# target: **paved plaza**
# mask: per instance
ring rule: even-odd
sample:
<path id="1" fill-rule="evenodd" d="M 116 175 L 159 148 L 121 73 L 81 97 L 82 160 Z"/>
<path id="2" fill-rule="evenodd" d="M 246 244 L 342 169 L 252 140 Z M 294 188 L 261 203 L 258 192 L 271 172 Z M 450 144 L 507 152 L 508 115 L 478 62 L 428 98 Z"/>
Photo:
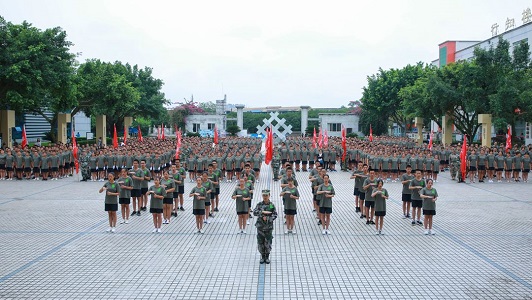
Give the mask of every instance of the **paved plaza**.
<path id="1" fill-rule="evenodd" d="M 247 235 L 236 235 L 238 227 L 234 203 L 229 197 L 237 183 L 223 183 L 221 187 L 221 210 L 205 229 L 205 235 L 196 234 L 191 200 L 185 196 L 185 210 L 168 225 L 163 225 L 163 234 L 152 233 L 152 215 L 145 212 L 139 217 L 131 217 L 130 224 L 118 225 L 116 233 L 105 233 L 108 226 L 107 215 L 103 210 L 103 194 L 97 194 L 102 182 L 77 182 L 76 177 L 54 181 L 0 181 L 0 299 L 532 299 L 532 183 L 492 183 L 460 184 L 450 180 L 448 172 L 442 174 L 435 186 L 440 195 L 434 220 L 436 236 L 424 236 L 422 226 L 411 226 L 410 221 L 401 218 L 401 183 L 385 183 L 391 197 L 388 203 L 383 236 L 376 236 L 374 226 L 366 225 L 355 212 L 353 193 L 354 180 L 349 180 L 349 173 L 338 171 L 329 174 L 337 192 L 334 202 L 329 236 L 323 236 L 312 211 L 308 173 L 296 173 L 301 194 L 296 219 L 296 234 L 284 235 L 282 213 L 276 221 L 270 265 L 260 265 L 253 225 L 249 226 Z M 280 213 L 279 184 L 265 180 L 269 166 L 264 166 L 256 191 L 271 185 L 273 201 Z M 187 196 L 193 184 L 186 181 L 185 192 Z M 253 204 L 261 197 L 256 195 Z"/>

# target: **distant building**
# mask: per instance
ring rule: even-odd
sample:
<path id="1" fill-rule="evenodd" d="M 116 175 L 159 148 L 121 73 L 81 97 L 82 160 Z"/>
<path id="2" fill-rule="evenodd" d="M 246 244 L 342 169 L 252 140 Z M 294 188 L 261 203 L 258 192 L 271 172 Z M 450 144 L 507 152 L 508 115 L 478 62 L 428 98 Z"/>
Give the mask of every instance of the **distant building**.
<path id="1" fill-rule="evenodd" d="M 359 135 L 363 135 L 359 130 L 359 116 L 357 115 L 341 113 L 322 113 L 318 115 L 322 130 L 327 130 L 329 136 L 333 136 L 340 137 L 341 133 L 342 125 L 346 126 L 346 134 L 355 133 Z"/>
<path id="2" fill-rule="evenodd" d="M 26 128 L 26 134 L 29 142 L 35 142 L 39 137 L 42 141 L 46 137 L 46 133 L 51 131 L 52 128 L 50 124 L 42 115 L 30 113 L 24 113 L 23 116 L 22 122 L 17 122 L 16 126 L 21 128 L 24 124 Z M 86 133 L 91 131 L 91 119 L 81 112 L 78 112 L 72 119 L 75 135 L 79 135 L 81 137 L 86 137 Z M 71 127 L 69 122 L 67 125 L 68 137 L 72 136 L 71 135 Z M 49 112 L 45 112 L 46 118 L 53 118 L 53 113 Z"/>
<path id="3" fill-rule="evenodd" d="M 188 115 L 186 118 L 185 128 L 187 132 L 200 133 L 205 130 L 213 131 L 216 126 L 219 131 L 225 131 L 225 115 Z"/>

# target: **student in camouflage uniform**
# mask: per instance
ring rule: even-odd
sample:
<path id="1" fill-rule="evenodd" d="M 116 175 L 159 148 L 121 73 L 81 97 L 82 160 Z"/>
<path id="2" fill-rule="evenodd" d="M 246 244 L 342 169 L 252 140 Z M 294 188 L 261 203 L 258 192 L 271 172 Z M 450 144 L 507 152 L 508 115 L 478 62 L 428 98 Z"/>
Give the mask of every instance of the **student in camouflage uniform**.
<path id="1" fill-rule="evenodd" d="M 262 195 L 263 201 L 259 202 L 254 209 L 253 214 L 258 217 L 255 225 L 257 228 L 257 234 L 258 250 L 261 255 L 260 265 L 261 264 L 265 263 L 269 265 L 270 261 L 269 257 L 272 246 L 273 234 L 272 236 L 273 228 L 273 221 L 277 218 L 277 214 L 276 209 L 274 204 L 270 202 L 270 190 L 262 190 Z"/>

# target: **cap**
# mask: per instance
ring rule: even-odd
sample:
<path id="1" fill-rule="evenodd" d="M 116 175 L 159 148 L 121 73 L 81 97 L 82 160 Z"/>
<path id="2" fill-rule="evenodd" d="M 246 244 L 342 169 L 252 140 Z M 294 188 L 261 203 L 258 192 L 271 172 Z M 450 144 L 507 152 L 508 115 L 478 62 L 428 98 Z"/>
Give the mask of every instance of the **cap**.
<path id="1" fill-rule="evenodd" d="M 266 189 L 262 190 L 262 195 L 270 195 L 270 190 L 269 189 Z"/>

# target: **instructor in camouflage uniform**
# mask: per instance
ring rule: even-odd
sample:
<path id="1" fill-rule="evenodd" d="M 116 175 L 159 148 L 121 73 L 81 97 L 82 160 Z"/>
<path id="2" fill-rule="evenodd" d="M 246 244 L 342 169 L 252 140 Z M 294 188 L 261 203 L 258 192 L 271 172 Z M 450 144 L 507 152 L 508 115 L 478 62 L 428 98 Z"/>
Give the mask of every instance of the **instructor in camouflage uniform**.
<path id="1" fill-rule="evenodd" d="M 457 155 L 456 150 L 453 150 L 449 157 L 450 163 L 450 171 L 452 179 L 453 180 L 455 180 L 458 171 L 459 173 L 460 171 L 460 158 L 458 154 Z"/>
<path id="2" fill-rule="evenodd" d="M 275 148 L 274 153 L 272 160 L 273 178 L 274 181 L 278 181 L 279 179 L 279 173 L 281 161 L 281 157 L 277 149 L 276 150 Z"/>
<path id="3" fill-rule="evenodd" d="M 80 167 L 82 176 L 82 181 L 86 181 L 90 179 L 91 173 L 90 175 L 90 170 L 89 165 L 90 155 L 84 151 L 83 151 L 81 155 L 80 154 L 79 163 Z"/>
<path id="4" fill-rule="evenodd" d="M 258 250 L 261 255 L 260 264 L 268 263 L 269 265 L 270 261 L 269 257 L 272 246 L 273 232 L 273 221 L 277 218 L 277 214 L 276 209 L 274 204 L 270 202 L 270 190 L 262 190 L 262 195 L 263 201 L 259 202 L 254 209 L 253 214 L 258 217 L 255 225 L 257 228 L 257 234 Z"/>

